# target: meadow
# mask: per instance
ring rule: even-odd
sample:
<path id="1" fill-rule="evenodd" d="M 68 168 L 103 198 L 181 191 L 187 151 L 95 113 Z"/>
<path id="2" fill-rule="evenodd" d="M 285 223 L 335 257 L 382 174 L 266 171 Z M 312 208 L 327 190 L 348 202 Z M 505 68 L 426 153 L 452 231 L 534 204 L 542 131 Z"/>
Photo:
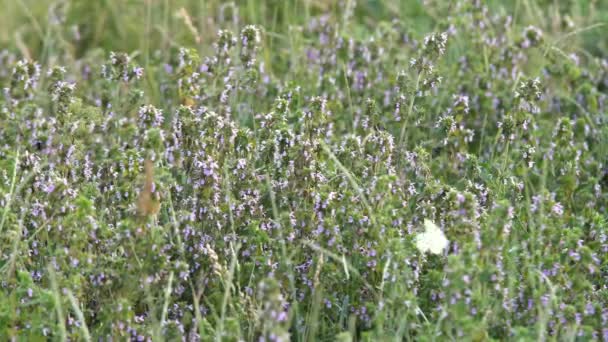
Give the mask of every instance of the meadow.
<path id="1" fill-rule="evenodd" d="M 608 2 L 594 0 L 426 1 L 402 0 L 127 0 L 0 0 L 0 339 L 19 341 L 544 341 L 608 341 Z"/>

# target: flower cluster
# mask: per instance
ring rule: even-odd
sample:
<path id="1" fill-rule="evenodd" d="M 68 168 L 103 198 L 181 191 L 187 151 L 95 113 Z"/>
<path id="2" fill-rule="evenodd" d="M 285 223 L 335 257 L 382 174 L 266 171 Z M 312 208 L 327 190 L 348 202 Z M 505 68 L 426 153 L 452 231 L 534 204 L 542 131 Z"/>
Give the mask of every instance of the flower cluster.
<path id="1" fill-rule="evenodd" d="M 98 339 L 236 340 L 275 341 L 302 340 L 384 340 L 393 339 L 516 340 L 553 339 L 608 340 L 608 221 L 608 175 L 605 141 L 608 137 L 608 61 L 596 52 L 582 54 L 583 46 L 558 47 L 551 27 L 496 13 L 479 1 L 463 1 L 453 6 L 433 5 L 438 32 L 420 33 L 391 18 L 370 25 L 357 14 L 363 11 L 350 1 L 346 13 L 335 17 L 323 2 L 307 4 L 306 21 L 277 33 L 272 26 L 240 25 L 239 4 L 224 5 L 210 23 L 189 22 L 189 31 L 200 25 L 219 26 L 214 42 L 203 46 L 161 48 L 141 54 L 111 53 L 105 62 L 97 53 L 41 59 L 41 65 L 4 50 L 0 56 L 0 268 L 0 337 L 61 340 Z M 277 27 L 288 19 L 289 4 L 274 13 Z M 229 10 L 233 20 L 223 20 Z"/>

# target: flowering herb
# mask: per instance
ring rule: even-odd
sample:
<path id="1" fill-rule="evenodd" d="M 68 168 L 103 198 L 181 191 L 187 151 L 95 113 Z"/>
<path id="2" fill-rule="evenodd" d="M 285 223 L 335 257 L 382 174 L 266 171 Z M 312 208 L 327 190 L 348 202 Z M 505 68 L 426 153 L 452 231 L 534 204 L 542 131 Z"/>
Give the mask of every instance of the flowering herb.
<path id="1" fill-rule="evenodd" d="M 0 340 L 137 340 L 229 341 L 540 340 L 608 341 L 608 63 L 603 21 L 608 11 L 603 1 L 545 2 L 424 1 L 274 1 L 272 6 L 259 1 L 181 1 L 179 9 L 172 3 L 104 1 L 28 2 L 28 7 L 7 5 L 0 14 L 0 41 L 7 43 L 0 53 Z"/>

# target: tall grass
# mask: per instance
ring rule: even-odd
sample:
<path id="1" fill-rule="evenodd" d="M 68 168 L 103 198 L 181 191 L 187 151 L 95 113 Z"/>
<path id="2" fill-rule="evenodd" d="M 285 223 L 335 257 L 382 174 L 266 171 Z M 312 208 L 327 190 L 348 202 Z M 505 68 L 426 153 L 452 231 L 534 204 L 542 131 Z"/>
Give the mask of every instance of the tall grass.
<path id="1" fill-rule="evenodd" d="M 536 0 L 492 1 L 388 1 L 246 0 L 230 2 L 212 0 L 70 1 L 0 0 L 0 83 L 3 89 L 0 105 L 0 338 L 8 340 L 212 340 L 216 341 L 589 340 L 608 341 L 607 110 L 608 106 L 607 3 L 595 1 L 560 2 Z M 160 205 L 152 210 L 137 210 L 142 198 Z"/>

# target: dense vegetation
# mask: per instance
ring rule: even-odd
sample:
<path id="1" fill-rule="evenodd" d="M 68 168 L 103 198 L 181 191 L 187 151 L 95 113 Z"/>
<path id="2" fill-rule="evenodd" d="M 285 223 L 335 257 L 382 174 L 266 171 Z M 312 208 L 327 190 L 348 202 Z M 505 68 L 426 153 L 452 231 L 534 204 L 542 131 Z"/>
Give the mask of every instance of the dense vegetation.
<path id="1" fill-rule="evenodd" d="M 50 1 L 4 0 L 0 17 L 0 79 L 0 339 L 5 340 L 214 340 L 218 341 L 551 340 L 608 341 L 608 9 L 607 2 L 522 0 L 507 2 L 459 1 L 237 1 Z"/>

